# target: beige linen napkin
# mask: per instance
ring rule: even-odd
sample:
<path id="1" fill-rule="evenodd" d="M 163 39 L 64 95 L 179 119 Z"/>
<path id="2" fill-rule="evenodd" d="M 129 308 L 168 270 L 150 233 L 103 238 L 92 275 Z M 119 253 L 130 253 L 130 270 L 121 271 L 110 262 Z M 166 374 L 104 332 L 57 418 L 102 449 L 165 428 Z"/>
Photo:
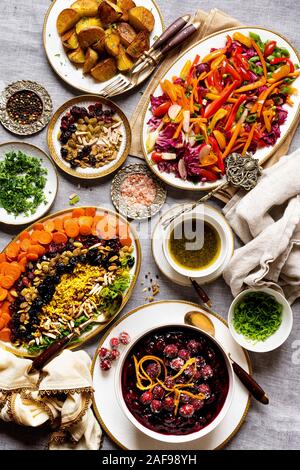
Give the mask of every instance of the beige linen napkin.
<path id="1" fill-rule="evenodd" d="M 229 28 L 242 25 L 239 21 L 223 12 L 215 8 L 208 13 L 198 9 L 195 15 L 196 19 L 200 21 L 201 25 L 197 33 L 192 37 L 190 41 L 186 42 L 179 51 L 177 49 L 170 53 L 152 76 L 150 81 L 131 119 L 132 137 L 132 142 L 130 154 L 142 159 L 144 158 L 140 140 L 141 140 L 141 128 L 143 124 L 142 116 L 149 100 L 149 96 L 154 92 L 160 81 L 170 67 L 178 57 L 182 53 L 203 38 L 213 33 Z M 294 134 L 299 123 L 296 123 L 289 133 L 284 142 L 263 166 L 269 167 L 275 164 L 281 157 L 287 153 Z M 235 188 L 229 188 L 218 192 L 215 197 L 227 203 L 236 192 Z"/>
<path id="2" fill-rule="evenodd" d="M 232 228 L 245 245 L 236 250 L 228 266 L 223 273 L 224 279 L 231 289 L 233 295 L 236 296 L 244 287 L 269 286 L 283 292 L 290 303 L 300 296 L 300 148 L 293 153 L 284 157 L 272 167 L 265 170 L 256 187 L 248 193 L 238 192 L 225 207 L 223 211 Z"/>
<path id="3" fill-rule="evenodd" d="M 49 422 L 54 431 L 50 439 L 49 448 L 54 449 L 98 450 L 100 446 L 102 431 L 91 410 L 91 399 L 93 391 L 90 369 L 91 361 L 88 355 L 83 351 L 72 352 L 67 349 L 45 366 L 41 373 L 28 374 L 32 361 L 18 357 L 5 350 L 0 349 L 0 419 L 7 421 L 13 421 L 20 425 L 36 427 Z"/>

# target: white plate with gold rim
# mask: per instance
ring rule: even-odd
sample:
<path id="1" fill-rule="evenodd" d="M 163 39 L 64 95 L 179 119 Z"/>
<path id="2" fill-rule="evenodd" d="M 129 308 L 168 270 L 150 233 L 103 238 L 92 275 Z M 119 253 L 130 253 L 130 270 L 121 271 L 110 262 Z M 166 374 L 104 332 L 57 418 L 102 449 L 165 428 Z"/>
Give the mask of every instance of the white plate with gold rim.
<path id="1" fill-rule="evenodd" d="M 279 47 L 285 48 L 289 51 L 292 62 L 300 66 L 300 58 L 298 52 L 287 40 L 279 34 L 261 27 L 254 27 L 246 26 L 227 29 L 213 34 L 201 40 L 182 54 L 163 76 L 161 80 L 168 79 L 171 81 L 173 76 L 179 76 L 183 67 L 189 59 L 192 63 L 198 53 L 202 58 L 209 53 L 212 48 L 220 48 L 224 47 L 226 40 L 226 36 L 236 31 L 248 35 L 249 32 L 253 32 L 261 36 L 262 42 L 276 40 Z M 145 105 L 142 118 L 143 122 L 141 129 L 141 144 L 146 162 L 155 174 L 164 182 L 174 187 L 194 191 L 201 191 L 210 190 L 220 185 L 225 180 L 221 179 L 216 182 L 195 183 L 177 178 L 175 174 L 163 172 L 159 171 L 158 166 L 151 161 L 151 153 L 147 153 L 146 146 L 146 141 L 148 133 L 148 127 L 147 123 L 152 116 L 150 109 L 150 95 L 149 100 Z M 280 126 L 281 135 L 274 146 L 259 148 L 254 155 L 258 160 L 262 163 L 272 156 L 287 137 L 299 117 L 300 111 L 300 76 L 294 81 L 293 86 L 298 90 L 298 94 L 293 95 L 294 106 L 283 105 L 283 108 L 288 111 L 288 115 L 284 124 Z M 160 83 L 152 95 L 159 96 L 163 93 Z"/>
<path id="2" fill-rule="evenodd" d="M 111 370 L 107 372 L 101 371 L 97 351 L 94 357 L 92 369 L 94 393 L 93 405 L 97 417 L 103 429 L 114 442 L 123 449 L 136 450 L 209 450 L 221 448 L 236 434 L 243 422 L 249 408 L 250 401 L 248 392 L 238 380 L 235 381 L 234 394 L 232 403 L 225 417 L 216 429 L 202 438 L 194 441 L 181 444 L 172 444 L 160 442 L 147 436 L 137 429 L 124 415 L 117 398 L 115 387 L 115 374 L 117 369 L 114 365 Z M 98 349 L 103 346 L 109 348 L 109 340 L 123 331 L 127 332 L 133 338 L 148 329 L 170 324 L 184 324 L 184 316 L 188 311 L 195 310 L 202 311 L 199 305 L 184 301 L 162 301 L 141 306 L 128 313 L 114 324 L 108 331 L 99 344 Z M 229 331 L 226 321 L 221 317 L 205 312 L 214 323 L 216 339 L 221 342 L 225 350 L 230 351 L 232 358 L 248 372 L 252 373 L 252 366 L 248 355 L 233 339 Z"/>
<path id="3" fill-rule="evenodd" d="M 177 205 L 164 213 L 156 225 L 152 233 L 152 253 L 157 266 L 164 275 L 173 282 L 179 285 L 186 286 L 191 286 L 191 283 L 188 277 L 181 274 L 174 269 L 173 268 L 168 261 L 165 255 L 163 241 L 165 230 L 162 224 L 169 218 L 176 214 L 181 209 L 182 205 Z M 201 204 L 196 207 L 193 212 L 202 214 L 203 208 L 209 214 L 213 216 L 223 227 L 227 237 L 228 243 L 228 248 L 222 263 L 216 271 L 209 275 L 200 277 L 194 276 L 192 277 L 200 284 L 206 284 L 211 282 L 220 276 L 231 259 L 234 249 L 234 239 L 232 231 L 226 220 L 220 211 L 208 204 Z"/>
<path id="4" fill-rule="evenodd" d="M 111 80 L 104 82 L 98 82 L 89 74 L 83 76 L 82 67 L 78 67 L 68 59 L 66 52 L 62 44 L 61 39 L 57 31 L 56 25 L 57 17 L 63 9 L 71 7 L 75 0 L 54 0 L 51 4 L 46 14 L 43 29 L 43 41 L 45 50 L 49 63 L 57 74 L 67 83 L 77 89 L 84 92 L 97 94 L 101 94 L 101 90 L 117 77 L 115 76 Z M 163 19 L 159 8 L 155 0 L 135 0 L 136 6 L 143 6 L 149 9 L 154 16 L 155 20 L 154 28 L 150 36 L 150 44 L 154 43 L 155 39 L 161 35 L 164 29 Z M 151 67 L 148 74 L 143 74 L 141 79 L 145 80 L 152 72 Z"/>

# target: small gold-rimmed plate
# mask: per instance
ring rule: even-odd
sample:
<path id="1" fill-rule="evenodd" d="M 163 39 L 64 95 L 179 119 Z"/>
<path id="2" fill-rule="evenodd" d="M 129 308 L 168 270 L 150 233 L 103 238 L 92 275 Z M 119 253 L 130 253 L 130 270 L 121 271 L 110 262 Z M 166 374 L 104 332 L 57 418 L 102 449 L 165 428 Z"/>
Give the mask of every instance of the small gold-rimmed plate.
<path id="1" fill-rule="evenodd" d="M 43 202 L 39 205 L 34 213 L 28 216 L 22 213 L 17 216 L 13 214 L 8 214 L 6 210 L 2 207 L 0 209 L 0 222 L 9 225 L 21 225 L 28 224 L 35 221 L 45 215 L 50 209 L 56 197 L 58 186 L 58 177 L 56 169 L 48 155 L 41 149 L 33 145 L 21 141 L 19 142 L 9 142 L 0 144 L 0 161 L 4 160 L 6 154 L 10 152 L 16 152 L 20 151 L 29 156 L 34 157 L 41 161 L 41 166 L 47 170 L 46 181 L 44 192 L 46 199 L 46 203 Z"/>
<path id="2" fill-rule="evenodd" d="M 87 180 L 98 179 L 110 174 L 122 165 L 127 158 L 131 144 L 131 130 L 129 122 L 126 116 L 120 108 L 113 102 L 97 95 L 82 95 L 67 101 L 56 111 L 52 118 L 48 127 L 47 140 L 51 157 L 59 168 L 66 173 L 74 177 Z M 118 128 L 121 133 L 121 138 L 116 157 L 111 161 L 105 158 L 102 166 L 97 168 L 92 166 L 72 168 L 69 162 L 62 157 L 61 152 L 63 145 L 59 139 L 61 131 L 61 119 L 70 111 L 73 106 L 83 107 L 87 109 L 89 106 L 93 106 L 97 103 L 101 104 L 104 112 L 108 110 L 113 110 L 116 116 L 122 121 Z M 87 145 L 94 140 L 89 139 Z M 86 138 L 86 136 L 81 136 L 84 143 L 83 137 Z M 74 126 L 78 126 L 77 121 Z"/>
<path id="3" fill-rule="evenodd" d="M 39 84 L 35 82 L 27 80 L 21 80 L 13 83 L 7 86 L 2 92 L 0 96 L 0 121 L 5 128 L 16 135 L 32 135 L 42 130 L 48 123 L 51 117 L 53 108 L 51 97 L 45 88 Z M 17 93 L 31 92 L 36 102 L 39 102 L 41 111 L 38 113 L 37 117 L 27 124 L 20 123 L 18 120 L 14 119 L 9 111 L 8 106 L 9 102 Z"/>
<path id="4" fill-rule="evenodd" d="M 113 204 L 120 213 L 126 217 L 138 220 L 146 219 L 155 215 L 161 208 L 165 202 L 167 194 L 165 187 L 161 183 L 152 173 L 145 164 L 132 164 L 124 167 L 117 173 L 113 180 L 111 188 L 111 195 Z M 127 202 L 123 195 L 123 185 L 127 179 L 135 176 L 135 182 L 132 183 L 132 191 L 138 199 L 141 189 L 140 184 L 135 185 L 135 183 L 140 183 L 136 180 L 142 178 L 146 180 L 142 182 L 146 191 L 147 191 L 147 185 L 151 182 L 151 188 L 153 191 L 153 202 L 146 204 L 137 203 L 135 204 L 130 202 L 131 198 Z"/>

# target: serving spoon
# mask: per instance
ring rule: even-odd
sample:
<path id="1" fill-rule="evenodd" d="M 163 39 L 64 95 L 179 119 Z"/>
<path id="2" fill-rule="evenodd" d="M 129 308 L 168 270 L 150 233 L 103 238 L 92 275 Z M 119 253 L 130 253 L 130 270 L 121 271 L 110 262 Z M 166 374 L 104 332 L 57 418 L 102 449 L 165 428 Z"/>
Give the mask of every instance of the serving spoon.
<path id="1" fill-rule="evenodd" d="M 235 373 L 239 379 L 243 384 L 249 392 L 256 400 L 265 405 L 269 404 L 269 399 L 266 393 L 248 372 L 247 372 L 232 359 L 230 353 L 227 354 L 232 364 L 233 369 Z M 213 323 L 209 317 L 203 313 L 198 311 L 190 311 L 185 314 L 184 321 L 187 324 L 195 327 L 205 332 L 214 337 L 215 335 L 215 328 Z"/>
<path id="2" fill-rule="evenodd" d="M 80 336 L 83 331 L 91 324 L 97 324 L 102 325 L 108 322 L 110 318 L 118 312 L 122 304 L 123 300 L 123 295 L 119 292 L 110 308 L 109 312 L 107 311 L 103 312 L 99 315 L 93 316 L 79 326 L 73 331 L 66 336 L 58 340 L 53 343 L 39 355 L 35 358 L 34 358 L 31 366 L 28 372 L 29 374 L 40 370 L 66 347 L 68 343 L 75 338 Z"/>

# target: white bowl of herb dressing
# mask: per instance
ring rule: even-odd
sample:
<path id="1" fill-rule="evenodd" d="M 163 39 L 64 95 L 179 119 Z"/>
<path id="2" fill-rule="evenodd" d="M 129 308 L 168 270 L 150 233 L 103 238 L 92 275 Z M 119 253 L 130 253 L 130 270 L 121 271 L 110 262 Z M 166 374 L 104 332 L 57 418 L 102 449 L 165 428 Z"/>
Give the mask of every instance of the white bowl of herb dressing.
<path id="1" fill-rule="evenodd" d="M 225 262 L 229 252 L 233 253 L 233 238 L 231 230 L 221 213 L 217 210 L 208 205 L 202 205 L 202 210 L 188 212 L 177 217 L 166 229 L 164 233 L 163 244 L 163 248 L 165 256 L 168 262 L 173 269 L 183 276 L 195 278 L 200 281 L 214 275 L 218 270 L 221 273 L 225 266 Z"/>
<path id="2" fill-rule="evenodd" d="M 293 315 L 292 310 L 287 300 L 283 295 L 271 288 L 263 287 L 261 288 L 250 288 L 243 291 L 236 297 L 229 308 L 228 319 L 229 329 L 233 337 L 238 344 L 249 351 L 258 352 L 268 352 L 278 348 L 286 341 L 291 332 L 293 323 Z"/>

